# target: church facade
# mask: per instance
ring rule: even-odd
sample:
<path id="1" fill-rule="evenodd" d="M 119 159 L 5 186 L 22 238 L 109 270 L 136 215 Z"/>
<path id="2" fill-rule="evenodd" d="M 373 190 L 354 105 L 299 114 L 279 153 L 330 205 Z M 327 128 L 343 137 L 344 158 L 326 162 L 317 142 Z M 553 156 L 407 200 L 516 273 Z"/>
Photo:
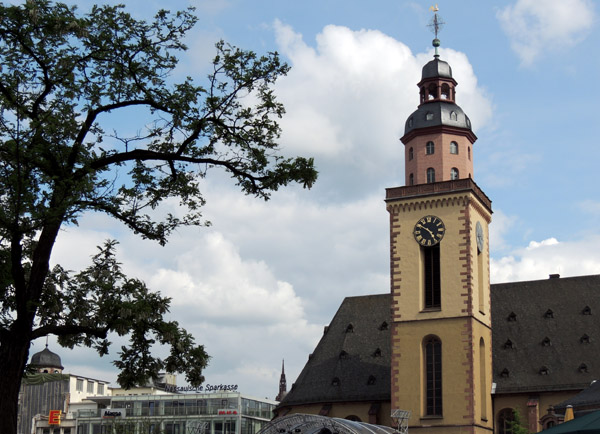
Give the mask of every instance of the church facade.
<path id="1" fill-rule="evenodd" d="M 390 219 L 390 293 L 376 296 L 350 297 L 344 301 L 297 380 L 277 409 L 277 414 L 312 413 L 387 425 L 398 423 L 389 416 L 396 410 L 402 410 L 411 433 L 508 433 L 516 411 L 523 426 L 535 433 L 547 427 L 542 420 L 547 408 L 575 395 L 600 376 L 600 353 L 598 327 L 600 276 L 565 278 L 555 275 L 543 281 L 490 285 L 489 256 L 489 226 L 492 216 L 492 203 L 474 180 L 473 164 L 475 136 L 469 118 L 456 103 L 456 85 L 450 65 L 439 58 L 437 37 L 435 58 L 423 67 L 419 89 L 420 105 L 407 119 L 402 140 L 405 147 L 405 186 L 386 189 L 386 206 Z"/>

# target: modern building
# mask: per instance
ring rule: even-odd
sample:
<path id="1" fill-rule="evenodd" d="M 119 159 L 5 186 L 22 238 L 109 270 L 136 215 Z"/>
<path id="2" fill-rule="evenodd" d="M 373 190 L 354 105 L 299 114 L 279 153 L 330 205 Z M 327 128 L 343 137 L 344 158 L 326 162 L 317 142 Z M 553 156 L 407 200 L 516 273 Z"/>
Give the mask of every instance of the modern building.
<path id="1" fill-rule="evenodd" d="M 174 434 L 255 434 L 271 419 L 277 402 L 243 395 L 235 390 L 238 386 L 205 386 L 215 392 L 199 393 L 200 388 L 177 387 L 175 374 L 161 374 L 159 381 L 131 389 L 111 388 L 105 381 L 64 373 L 60 357 L 47 348 L 33 355 L 29 366 L 36 372 L 26 376 L 23 380 L 20 393 L 18 434 L 107 434 L 117 432 L 121 434 L 161 433 Z M 285 391 L 285 375 L 282 370 L 282 386 Z"/>
<path id="2" fill-rule="evenodd" d="M 434 58 L 423 67 L 419 87 L 420 106 L 406 119 L 404 136 L 405 186 L 386 189 L 386 206 L 390 219 L 390 265 L 391 291 L 387 294 L 346 298 L 298 378 L 275 412 L 280 416 L 304 412 L 388 425 L 397 423 L 400 416 L 414 433 L 509 433 L 515 410 L 531 433 L 540 431 L 550 419 L 541 420 L 547 409 L 575 395 L 600 376 L 600 322 L 596 319 L 600 308 L 600 276 L 565 278 L 552 274 L 548 280 L 490 285 L 489 258 L 489 228 L 493 203 L 476 183 L 473 169 L 475 136 L 469 118 L 457 104 L 457 86 L 450 65 L 438 56 L 439 41 L 436 36 Z"/>
<path id="3" fill-rule="evenodd" d="M 273 410 L 277 403 L 269 400 L 253 398 L 237 392 L 214 392 L 210 393 L 144 395 L 126 395 L 89 398 L 98 405 L 96 410 L 79 410 L 75 416 L 77 423 L 77 434 L 97 434 L 112 433 L 111 429 L 115 428 L 118 433 L 150 433 L 157 432 L 169 434 L 255 434 L 272 419 Z"/>

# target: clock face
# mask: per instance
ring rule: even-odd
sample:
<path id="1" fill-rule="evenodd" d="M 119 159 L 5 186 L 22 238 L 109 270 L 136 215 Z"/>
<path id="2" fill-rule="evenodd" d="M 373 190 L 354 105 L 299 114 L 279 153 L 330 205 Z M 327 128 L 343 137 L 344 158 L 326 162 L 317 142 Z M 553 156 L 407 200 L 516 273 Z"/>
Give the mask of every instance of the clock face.
<path id="1" fill-rule="evenodd" d="M 445 232 L 445 227 L 443 222 L 440 218 L 430 215 L 422 218 L 415 225 L 413 232 L 415 239 L 420 245 L 427 247 L 436 245 L 443 239 Z"/>
<path id="2" fill-rule="evenodd" d="M 484 247 L 484 236 L 482 226 L 479 221 L 476 224 L 476 240 L 478 252 L 480 253 L 483 251 Z"/>

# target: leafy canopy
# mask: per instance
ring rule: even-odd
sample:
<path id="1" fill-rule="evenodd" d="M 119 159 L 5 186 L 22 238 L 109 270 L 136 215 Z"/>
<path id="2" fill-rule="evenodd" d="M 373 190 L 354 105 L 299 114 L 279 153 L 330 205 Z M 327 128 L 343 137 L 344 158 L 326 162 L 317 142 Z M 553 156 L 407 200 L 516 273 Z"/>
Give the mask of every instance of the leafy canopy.
<path id="1" fill-rule="evenodd" d="M 87 345 L 106 355 L 109 332 L 130 336 L 131 345 L 122 348 L 116 366 L 122 370 L 119 380 L 125 387 L 155 376 L 158 369 L 187 372 L 188 381 L 198 385 L 208 356 L 177 323 L 163 320 L 170 300 L 150 291 L 141 281 L 125 276 L 115 258 L 115 242 L 108 242 L 101 248 L 88 269 L 74 275 L 59 266 L 49 270 L 51 252 L 59 230 L 65 224 L 75 224 L 82 213 L 98 211 L 111 216 L 145 238 L 164 244 L 172 231 L 183 225 L 203 225 L 201 210 L 204 203 L 200 182 L 212 169 L 219 168 L 229 173 L 242 192 L 267 200 L 278 188 L 294 182 L 310 188 L 318 176 L 311 158 L 281 156 L 277 141 L 281 133 L 277 121 L 285 109 L 276 99 L 272 84 L 289 70 L 275 52 L 263 56 L 218 42 L 210 76 L 199 85 L 190 77 L 176 84 L 172 78 L 180 53 L 186 49 L 182 39 L 197 21 L 192 9 L 174 13 L 159 11 L 151 23 L 135 19 L 120 6 L 94 6 L 89 13 L 81 14 L 73 7 L 44 0 L 29 0 L 21 5 L 0 6 L 0 349 L 18 331 L 26 342 L 50 334 L 57 335 L 62 346 Z M 174 197 L 186 212 L 157 218 L 157 206 Z M 171 345 L 170 355 L 163 360 L 150 355 L 152 343 Z M 0 366 L 8 362 L 0 353 Z M 123 118 L 122 112 L 136 115 Z"/>

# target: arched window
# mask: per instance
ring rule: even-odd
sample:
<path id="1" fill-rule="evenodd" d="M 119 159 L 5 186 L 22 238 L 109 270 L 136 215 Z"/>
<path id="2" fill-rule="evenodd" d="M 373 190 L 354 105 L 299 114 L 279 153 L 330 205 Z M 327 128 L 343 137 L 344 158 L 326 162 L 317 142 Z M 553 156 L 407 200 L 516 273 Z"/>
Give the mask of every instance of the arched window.
<path id="1" fill-rule="evenodd" d="M 410 147 L 408 153 L 408 159 L 409 161 L 413 160 L 414 156 L 414 154 L 413 147 Z"/>
<path id="2" fill-rule="evenodd" d="M 431 83 L 429 86 L 428 91 L 428 98 L 429 100 L 436 99 L 437 97 L 437 87 L 435 83 Z"/>
<path id="3" fill-rule="evenodd" d="M 415 174 L 411 173 L 409 175 L 409 185 L 414 185 L 414 175 Z"/>
<path id="4" fill-rule="evenodd" d="M 488 391 L 486 369 L 486 357 L 485 343 L 483 337 L 481 337 L 479 345 L 480 383 L 480 394 L 481 416 L 481 420 L 487 420 L 487 395 Z"/>
<path id="5" fill-rule="evenodd" d="M 441 302 L 440 251 L 439 244 L 431 247 L 421 247 L 423 256 L 424 281 L 424 307 L 427 309 L 439 309 L 441 306 Z"/>
<path id="6" fill-rule="evenodd" d="M 452 168 L 451 171 L 450 178 L 451 180 L 455 180 L 459 179 L 459 172 L 457 168 Z"/>
<path id="7" fill-rule="evenodd" d="M 427 183 L 434 183 L 435 181 L 435 170 L 432 168 L 428 168 L 427 171 Z"/>
<path id="8" fill-rule="evenodd" d="M 512 422 L 514 421 L 514 410 L 511 408 L 505 408 L 498 413 L 497 424 L 498 430 L 498 434 L 513 434 L 512 426 Z"/>
<path id="9" fill-rule="evenodd" d="M 458 154 L 458 146 L 457 142 L 453 141 L 450 144 L 450 154 Z"/>
<path id="10" fill-rule="evenodd" d="M 450 99 L 450 88 L 448 84 L 447 83 L 443 83 L 441 87 L 441 99 Z"/>
<path id="11" fill-rule="evenodd" d="M 427 155 L 431 155 L 434 154 L 435 150 L 435 147 L 434 142 L 430 141 L 426 143 L 426 153 Z"/>
<path id="12" fill-rule="evenodd" d="M 451 111 L 450 115 L 450 119 L 454 121 L 458 120 L 457 119 L 457 115 L 455 111 Z"/>
<path id="13" fill-rule="evenodd" d="M 423 343 L 425 367 L 425 392 L 426 416 L 442 416 L 442 362 L 441 341 L 435 336 L 430 336 L 425 338 Z"/>
<path id="14" fill-rule="evenodd" d="M 471 160 L 471 150 L 469 146 L 468 149 L 468 160 Z"/>

